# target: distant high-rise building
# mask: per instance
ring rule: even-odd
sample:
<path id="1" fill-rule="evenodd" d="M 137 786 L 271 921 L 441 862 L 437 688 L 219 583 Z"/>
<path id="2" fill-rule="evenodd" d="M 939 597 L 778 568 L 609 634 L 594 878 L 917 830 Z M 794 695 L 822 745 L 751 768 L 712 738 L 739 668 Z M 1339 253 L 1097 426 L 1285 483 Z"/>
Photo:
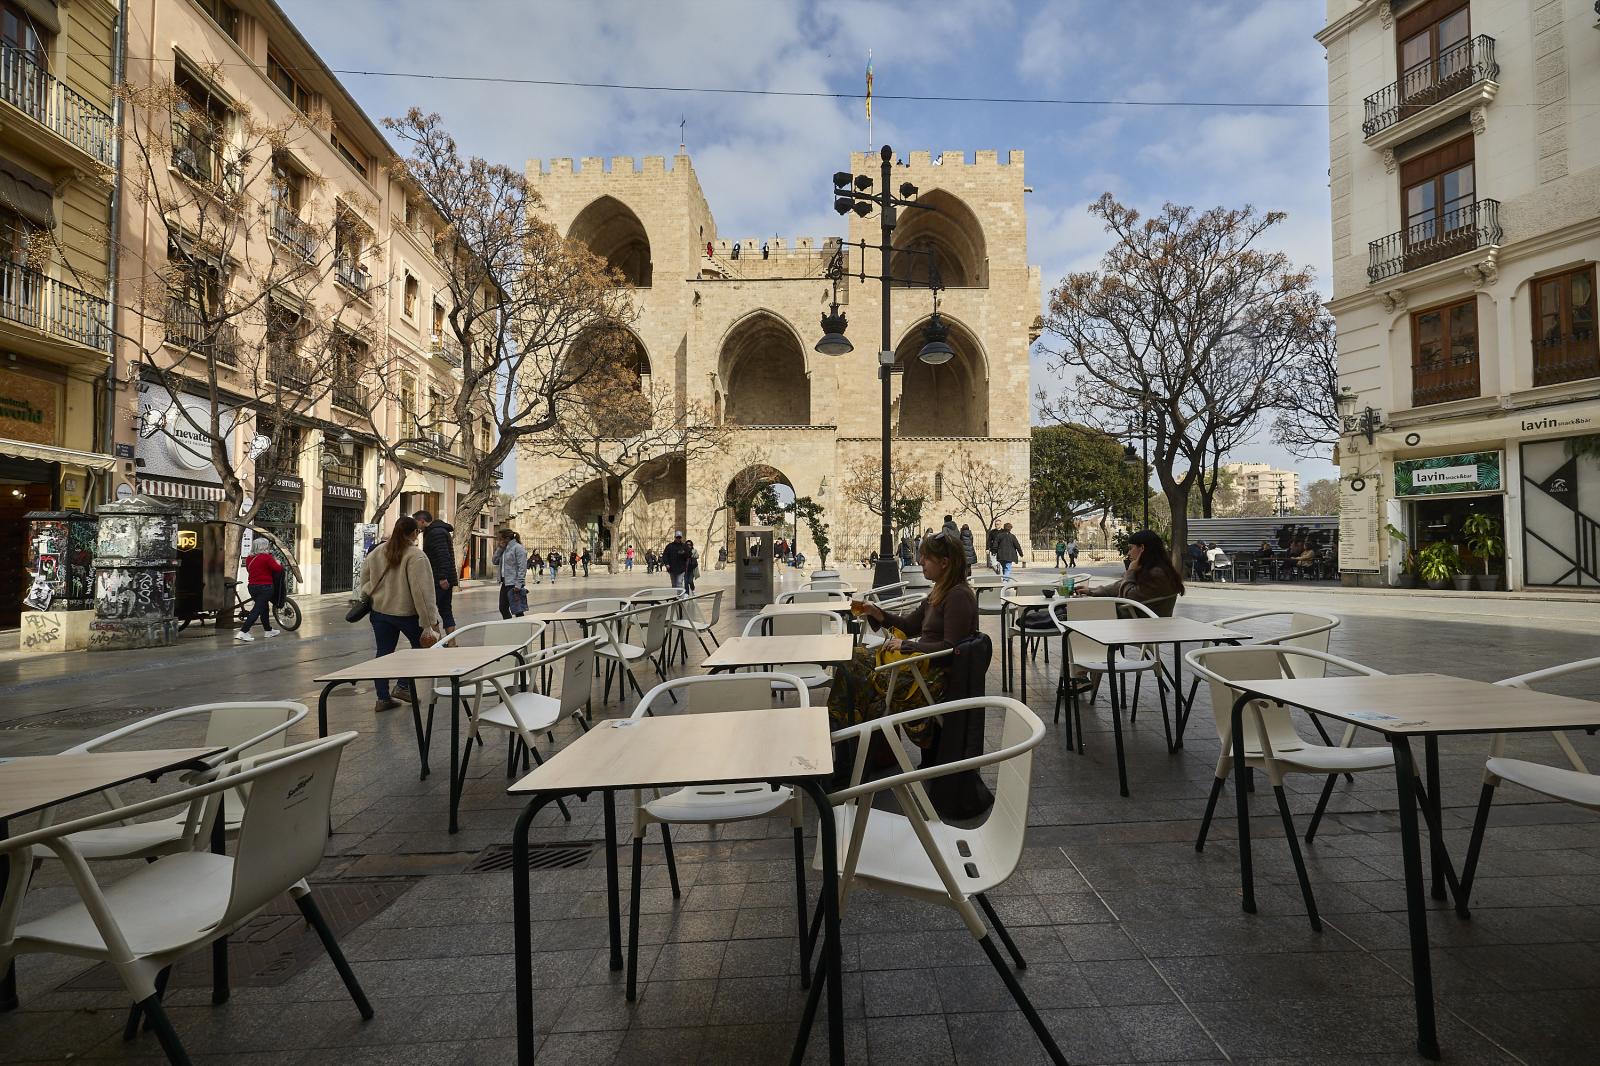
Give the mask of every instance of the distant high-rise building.
<path id="1" fill-rule="evenodd" d="M 1240 504 L 1250 504 L 1264 502 L 1282 513 L 1294 509 L 1299 503 L 1299 474 L 1294 471 L 1278 469 L 1264 463 L 1237 462 L 1224 464 L 1222 470 L 1233 477 L 1233 489 Z"/>

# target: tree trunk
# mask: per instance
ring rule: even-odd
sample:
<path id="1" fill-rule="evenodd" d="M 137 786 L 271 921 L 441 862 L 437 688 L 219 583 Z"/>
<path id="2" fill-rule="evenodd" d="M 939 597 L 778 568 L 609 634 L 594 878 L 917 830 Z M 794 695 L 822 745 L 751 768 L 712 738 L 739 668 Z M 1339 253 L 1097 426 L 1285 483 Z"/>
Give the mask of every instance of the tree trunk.
<path id="1" fill-rule="evenodd" d="M 1175 484 L 1164 488 L 1171 514 L 1171 541 L 1168 546 L 1174 566 L 1178 573 L 1188 576 L 1185 567 L 1187 561 L 1185 549 L 1187 542 L 1187 510 L 1193 484 Z"/>

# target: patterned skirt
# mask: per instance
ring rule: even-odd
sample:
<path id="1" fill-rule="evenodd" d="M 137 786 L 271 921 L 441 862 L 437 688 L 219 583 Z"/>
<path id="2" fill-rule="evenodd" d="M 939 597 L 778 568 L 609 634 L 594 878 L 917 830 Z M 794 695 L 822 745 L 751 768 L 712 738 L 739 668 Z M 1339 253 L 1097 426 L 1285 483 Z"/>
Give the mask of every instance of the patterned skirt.
<path id="1" fill-rule="evenodd" d="M 893 672 L 895 679 L 893 692 L 889 687 L 890 672 L 877 672 L 876 650 L 858 647 L 850 663 L 836 667 L 828 701 L 831 728 L 840 729 L 884 716 L 929 705 L 909 668 Z M 942 667 L 923 664 L 927 687 L 935 703 L 942 699 L 946 672 Z M 911 723 L 905 727 L 906 734 L 920 745 L 932 739 L 935 722 L 929 719 Z"/>

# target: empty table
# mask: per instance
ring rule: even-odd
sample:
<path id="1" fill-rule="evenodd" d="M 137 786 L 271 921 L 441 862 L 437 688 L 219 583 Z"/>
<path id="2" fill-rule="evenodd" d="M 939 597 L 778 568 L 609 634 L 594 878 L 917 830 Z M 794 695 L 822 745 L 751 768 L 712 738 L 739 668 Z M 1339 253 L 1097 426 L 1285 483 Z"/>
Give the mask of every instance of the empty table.
<path id="1" fill-rule="evenodd" d="M 318 736 L 328 736 L 327 703 L 330 692 L 340 685 L 395 677 L 411 679 L 411 702 L 417 739 L 422 779 L 428 776 L 433 713 L 431 702 L 425 728 L 421 714 L 416 679 L 449 680 L 451 691 L 451 729 L 449 833 L 457 832 L 459 798 L 465 775 L 466 760 L 461 757 L 459 738 L 459 719 L 462 678 L 507 657 L 515 657 L 522 662 L 521 646 L 486 645 L 473 647 L 408 648 L 352 665 L 313 679 L 324 686 L 318 701 Z"/>
<path id="2" fill-rule="evenodd" d="M 824 985 L 827 991 L 830 1063 L 843 1062 L 843 1029 L 834 818 L 821 779 L 832 772 L 832 747 L 826 708 L 798 707 L 613 720 L 600 723 L 508 789 L 510 794 L 528 797 L 528 805 L 518 818 L 513 839 L 513 865 L 518 1062 L 524 1066 L 534 1063 L 533 999 L 528 836 L 532 819 L 545 805 L 567 795 L 583 797 L 594 791 L 603 792 L 611 969 L 622 969 L 614 794 L 618 790 L 756 781 L 793 785 L 806 794 L 818 811 L 823 877 L 821 896 L 825 934 L 821 972 L 811 994 L 797 1043 L 804 1040 Z"/>
<path id="3" fill-rule="evenodd" d="M 1439 1058 L 1435 1018 L 1413 760 L 1410 737 L 1425 738 L 1429 801 L 1421 807 L 1431 823 L 1434 861 L 1454 887 L 1454 876 L 1444 849 L 1437 816 L 1439 795 L 1437 742 L 1438 736 L 1560 730 L 1600 726 L 1600 703 L 1433 673 L 1320 678 L 1244 680 L 1229 682 L 1242 693 L 1232 708 L 1234 752 L 1243 909 L 1255 912 L 1246 791 L 1246 769 L 1242 715 L 1251 698 L 1265 698 L 1383 734 L 1394 750 L 1419 1051 L 1429 1058 Z M 1435 897 L 1443 899 L 1443 887 L 1436 882 Z"/>
<path id="4" fill-rule="evenodd" d="M 764 636 L 747 636 L 729 637 L 700 664 L 713 673 L 751 667 L 758 668 L 781 663 L 813 663 L 824 666 L 847 663 L 852 659 L 854 642 L 850 635 L 818 634 L 814 635 Z"/>
<path id="5" fill-rule="evenodd" d="M 1180 748 L 1192 705 L 1183 695 L 1181 645 L 1187 643 L 1235 644 L 1248 638 L 1246 634 L 1194 619 L 1175 616 L 1104 619 L 1063 620 L 1065 628 L 1107 647 L 1107 686 L 1109 690 L 1118 768 L 1120 795 L 1128 796 L 1124 746 L 1121 725 L 1121 702 L 1116 677 L 1116 658 L 1120 649 L 1132 645 L 1143 646 L 1173 644 L 1176 652 L 1175 669 L 1172 677 L 1176 722 L 1175 734 L 1169 722 L 1165 696 L 1165 668 L 1157 651 L 1157 669 L 1164 730 L 1169 752 Z"/>

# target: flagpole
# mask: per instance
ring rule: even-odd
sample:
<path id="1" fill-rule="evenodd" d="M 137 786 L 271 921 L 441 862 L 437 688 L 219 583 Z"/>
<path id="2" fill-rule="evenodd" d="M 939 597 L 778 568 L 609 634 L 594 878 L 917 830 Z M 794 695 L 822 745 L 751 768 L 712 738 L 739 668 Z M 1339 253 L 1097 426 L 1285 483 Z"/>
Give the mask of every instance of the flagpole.
<path id="1" fill-rule="evenodd" d="M 870 155 L 874 141 L 873 134 L 872 97 L 873 66 L 872 59 L 872 50 L 870 47 L 867 68 L 866 116 L 868 120 L 868 140 L 867 151 Z"/>

